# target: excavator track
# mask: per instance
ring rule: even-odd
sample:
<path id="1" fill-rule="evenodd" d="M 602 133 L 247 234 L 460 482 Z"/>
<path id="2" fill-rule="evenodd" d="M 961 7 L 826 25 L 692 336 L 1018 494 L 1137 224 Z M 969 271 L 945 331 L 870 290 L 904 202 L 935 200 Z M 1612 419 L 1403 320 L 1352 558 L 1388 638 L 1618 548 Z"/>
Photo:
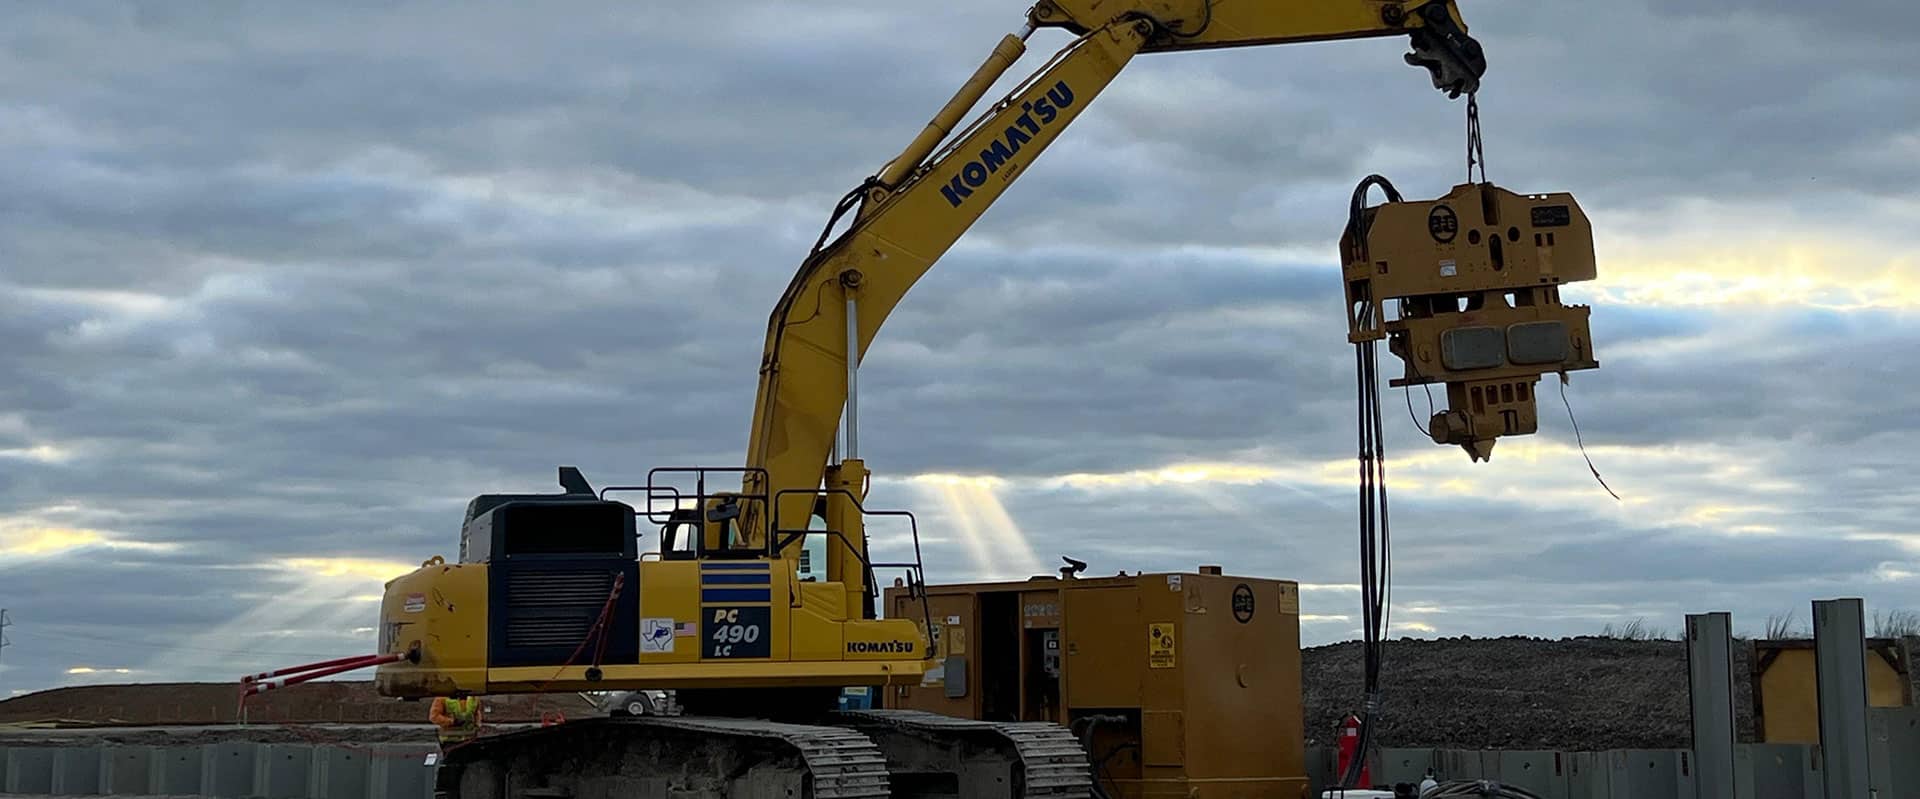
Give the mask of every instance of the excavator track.
<path id="1" fill-rule="evenodd" d="M 688 799 L 698 797 L 780 796 L 798 799 L 864 799 L 890 796 L 889 775 L 882 752 L 869 738 L 854 729 L 721 717 L 656 716 L 589 719 L 483 738 L 450 751 L 437 776 L 436 797 L 447 799 Z"/>
<path id="2" fill-rule="evenodd" d="M 959 796 L 963 799 L 1032 799 L 1062 797 L 1080 799 L 1091 795 L 1090 765 L 1085 751 L 1067 728 L 1047 722 L 988 722 L 904 709 L 843 710 L 835 714 L 836 722 L 860 731 L 873 740 L 885 754 L 895 797 Z"/>

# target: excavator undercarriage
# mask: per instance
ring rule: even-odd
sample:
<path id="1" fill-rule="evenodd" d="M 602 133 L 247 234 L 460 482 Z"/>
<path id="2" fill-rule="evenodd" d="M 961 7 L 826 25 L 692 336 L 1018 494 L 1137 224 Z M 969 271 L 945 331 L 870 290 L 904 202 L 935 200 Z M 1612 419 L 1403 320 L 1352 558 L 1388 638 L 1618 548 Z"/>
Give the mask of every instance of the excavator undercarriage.
<path id="1" fill-rule="evenodd" d="M 968 799 L 1012 799 L 1089 796 L 1090 768 L 1081 744 L 1061 725 L 1042 722 L 984 722 L 910 710 L 835 711 L 808 723 L 713 716 L 663 716 L 598 718 L 482 738 L 448 751 L 437 775 L 437 795 L 462 799 L 517 799 L 527 797 L 654 799 L 695 796 L 845 799 L 861 797 L 961 797 Z"/>

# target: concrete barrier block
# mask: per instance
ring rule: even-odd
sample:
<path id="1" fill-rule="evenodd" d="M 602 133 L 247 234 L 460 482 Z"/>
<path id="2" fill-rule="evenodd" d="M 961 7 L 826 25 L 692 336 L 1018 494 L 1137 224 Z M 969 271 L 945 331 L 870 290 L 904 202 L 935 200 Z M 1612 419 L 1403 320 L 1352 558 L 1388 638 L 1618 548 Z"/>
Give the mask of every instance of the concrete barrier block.
<path id="1" fill-rule="evenodd" d="M 1611 773 L 1604 753 L 1586 752 L 1567 753 L 1567 779 L 1569 799 L 1611 799 Z"/>
<path id="2" fill-rule="evenodd" d="M 1813 747 L 1801 744 L 1736 744 L 1734 753 L 1737 791 L 1737 799 L 1800 799 L 1811 796 L 1819 796 L 1824 790 L 1813 767 Z"/>
<path id="3" fill-rule="evenodd" d="M 315 748 L 309 745 L 289 744 L 264 744 L 257 749 L 252 795 L 269 799 L 304 799 L 308 788 Z"/>
<path id="4" fill-rule="evenodd" d="M 105 793 L 119 795 L 137 795 L 145 793 L 150 789 L 156 751 L 155 747 L 137 746 L 114 746 L 103 750 L 101 784 Z"/>
<path id="5" fill-rule="evenodd" d="M 1310 792 L 1317 797 L 1327 787 L 1331 785 L 1333 777 L 1332 750 L 1328 747 L 1306 747 L 1304 751 L 1303 765 Z"/>
<path id="6" fill-rule="evenodd" d="M 1535 750 L 1505 750 L 1497 753 L 1500 761 L 1496 779 L 1503 784 L 1515 786 L 1547 799 L 1567 799 L 1569 787 L 1567 754 L 1555 751 Z"/>
<path id="7" fill-rule="evenodd" d="M 52 793 L 56 795 L 98 795 L 103 793 L 102 778 L 103 747 L 98 746 L 59 747 L 55 752 Z"/>
<path id="8" fill-rule="evenodd" d="M 203 760 L 200 747 L 172 746 L 153 748 L 147 793 L 162 796 L 184 796 L 200 794 L 202 786 L 201 771 Z"/>
<path id="9" fill-rule="evenodd" d="M 430 745 L 387 745 L 373 748 L 369 755 L 369 779 L 367 799 L 432 799 L 435 785 L 436 767 L 426 763 L 427 755 L 437 753 L 437 747 Z M 1315 752 L 1310 748 L 1307 752 L 1307 770 L 1310 782 L 1314 771 Z"/>
<path id="10" fill-rule="evenodd" d="M 1873 759 L 1886 783 L 1882 788 L 1882 796 L 1907 797 L 1920 796 L 1920 707 L 1909 706 L 1892 708 L 1870 708 L 1870 747 L 1873 751 Z"/>
<path id="11" fill-rule="evenodd" d="M 1436 769 L 1436 749 L 1410 749 L 1384 748 L 1379 750 L 1372 768 L 1372 775 L 1376 784 L 1390 787 L 1399 783 L 1407 783 L 1417 786 L 1425 777 L 1430 769 Z"/>
<path id="12" fill-rule="evenodd" d="M 1443 781 L 1460 780 L 1473 780 L 1497 777 L 1498 763 L 1498 752 L 1483 752 L 1479 750 L 1436 750 L 1436 764 L 1437 778 Z"/>
<path id="13" fill-rule="evenodd" d="M 7 794 L 51 794 L 53 786 L 54 760 L 57 749 L 38 747 L 12 747 L 6 753 L 7 764 L 4 788 Z"/>
<path id="14" fill-rule="evenodd" d="M 1691 766 L 1691 752 L 1684 750 L 1612 750 L 1606 753 L 1609 765 L 1611 796 L 1615 799 L 1664 799 L 1675 796 L 1695 796 L 1694 777 Z"/>
<path id="15" fill-rule="evenodd" d="M 316 799 L 367 799 L 369 775 L 367 752 L 353 748 L 325 746 L 314 749 L 306 796 Z"/>
<path id="16" fill-rule="evenodd" d="M 252 795 L 260 743 L 226 742 L 202 745 L 201 784 L 200 795 L 222 799 L 238 799 Z"/>

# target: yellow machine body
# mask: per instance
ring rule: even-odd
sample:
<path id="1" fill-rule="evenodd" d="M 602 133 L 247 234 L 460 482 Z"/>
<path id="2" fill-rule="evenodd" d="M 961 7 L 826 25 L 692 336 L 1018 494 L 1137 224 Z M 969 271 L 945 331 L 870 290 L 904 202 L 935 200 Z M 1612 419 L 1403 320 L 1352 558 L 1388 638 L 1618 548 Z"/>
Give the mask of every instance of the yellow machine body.
<path id="1" fill-rule="evenodd" d="M 1388 339 L 1389 349 L 1403 361 L 1406 373 L 1393 386 L 1445 383 L 1447 407 L 1429 419 L 1429 434 L 1436 443 L 1462 445 L 1476 461 L 1488 458 L 1497 437 L 1530 434 L 1537 431 L 1536 384 L 1542 375 L 1597 368 L 1589 328 L 1589 307 L 1561 304 L 1560 286 L 1596 278 L 1592 225 L 1574 198 L 1565 193 L 1523 195 L 1485 183 L 1467 183 L 1432 201 L 1394 201 L 1363 212 L 1341 241 L 1351 342 Z M 1397 317 L 1386 314 L 1389 301 L 1397 302 Z"/>
<path id="2" fill-rule="evenodd" d="M 702 578 L 738 573 L 703 571 L 697 562 L 648 561 L 639 564 L 641 640 L 647 642 L 634 658 L 599 663 L 600 678 L 588 679 L 589 651 L 574 665 L 489 667 L 490 628 L 486 595 L 488 564 L 432 563 L 391 583 L 381 611 L 387 651 L 419 652 L 419 663 L 401 662 L 380 668 L 377 687 L 383 695 L 408 697 L 600 690 L 612 685 L 666 688 L 884 685 L 919 681 L 925 666 L 919 628 L 912 620 L 848 618 L 842 584 L 798 581 L 790 561 L 770 561 L 768 601 L 702 602 Z M 715 647 L 751 647 L 764 642 L 764 654 L 746 658 L 712 654 Z M 659 643 L 651 643 L 647 630 L 671 630 Z M 610 584 L 596 582 L 588 593 L 610 589 Z"/>
<path id="3" fill-rule="evenodd" d="M 886 705 L 975 719 L 1055 722 L 1079 728 L 1092 724 L 1088 755 L 1115 797 L 1217 799 L 1303 795 L 1307 787 L 1304 756 L 1298 586 L 1296 582 L 1226 575 L 1211 566 L 1198 572 L 1141 574 L 1087 579 L 1036 578 L 1028 581 L 927 586 L 926 594 L 936 633 L 939 668 L 924 685 L 900 685 L 880 692 Z M 902 611 L 918 607 L 909 591 L 890 588 L 886 606 Z"/>

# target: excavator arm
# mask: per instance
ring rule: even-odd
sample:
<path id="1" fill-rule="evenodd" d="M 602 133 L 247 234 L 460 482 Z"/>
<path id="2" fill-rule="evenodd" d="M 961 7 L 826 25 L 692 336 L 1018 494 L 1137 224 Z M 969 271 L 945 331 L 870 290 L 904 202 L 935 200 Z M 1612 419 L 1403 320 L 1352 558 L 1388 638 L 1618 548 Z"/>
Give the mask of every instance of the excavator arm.
<path id="1" fill-rule="evenodd" d="M 770 498 L 776 518 L 767 520 L 760 504 L 739 508 L 738 544 L 759 549 L 774 528 L 798 528 L 818 508 L 823 475 L 827 490 L 864 497 L 865 470 L 857 458 L 852 425 L 842 465 L 828 464 L 861 356 L 889 314 L 909 290 L 1139 53 L 1405 35 L 1411 38 L 1407 63 L 1428 68 L 1436 88 L 1455 96 L 1475 90 L 1486 63 L 1449 0 L 1314 0 L 1044 0 L 1030 9 L 1025 31 L 1005 36 L 987 60 L 903 152 L 841 202 L 827 231 L 845 214 L 854 213 L 852 225 L 829 242 L 825 231 L 770 315 L 749 442 L 744 493 Z M 1025 38 L 1040 27 L 1062 28 L 1077 36 L 1034 74 L 956 134 L 954 127 L 1025 51 Z M 830 517 L 829 530 L 848 526 Z"/>

